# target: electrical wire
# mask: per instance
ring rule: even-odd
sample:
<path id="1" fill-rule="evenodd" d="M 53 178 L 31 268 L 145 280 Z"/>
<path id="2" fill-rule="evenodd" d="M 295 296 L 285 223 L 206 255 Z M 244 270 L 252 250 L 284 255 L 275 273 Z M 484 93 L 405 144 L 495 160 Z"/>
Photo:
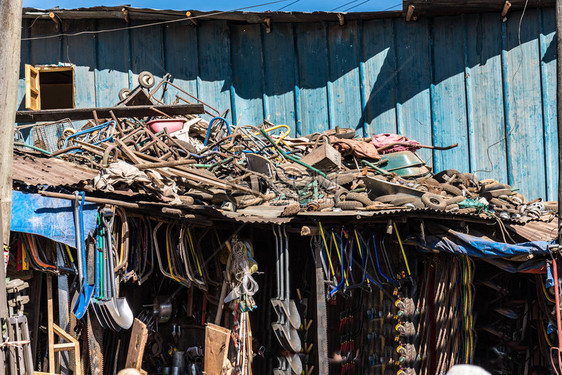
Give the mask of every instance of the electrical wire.
<path id="1" fill-rule="evenodd" d="M 302 0 L 296 0 L 276 10 L 277 11 L 279 11 L 284 9 L 292 5 L 301 1 Z"/>
<path id="2" fill-rule="evenodd" d="M 130 26 L 112 29 L 84 31 L 73 33 L 62 33 L 54 35 L 41 36 L 37 37 L 21 38 L 21 41 L 43 40 L 48 39 L 64 37 L 71 37 L 83 35 L 93 35 L 112 32 L 143 28 L 165 24 L 180 22 L 190 20 L 210 17 L 226 13 L 245 10 L 269 5 L 282 3 L 290 0 L 277 0 L 271 2 L 263 3 L 255 5 L 233 9 L 226 11 L 219 11 L 207 14 L 196 16 L 182 18 L 139 25 Z"/>
<path id="3" fill-rule="evenodd" d="M 357 7 L 366 3 L 370 2 L 372 0 L 366 0 L 358 4 L 344 10 L 342 11 L 344 12 L 348 12 L 348 11 Z"/>
<path id="4" fill-rule="evenodd" d="M 359 0 L 354 0 L 350 1 L 337 7 L 330 10 L 330 12 L 332 12 L 342 8 L 345 6 L 352 4 L 358 1 L 361 1 Z"/>

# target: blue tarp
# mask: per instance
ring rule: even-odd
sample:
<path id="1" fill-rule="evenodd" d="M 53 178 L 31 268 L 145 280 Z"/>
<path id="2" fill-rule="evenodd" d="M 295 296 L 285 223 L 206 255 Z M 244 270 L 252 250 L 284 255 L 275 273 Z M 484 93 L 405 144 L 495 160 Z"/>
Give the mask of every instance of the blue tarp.
<path id="1" fill-rule="evenodd" d="M 43 236 L 58 242 L 64 243 L 72 247 L 76 246 L 74 218 L 74 201 L 70 200 L 46 197 L 41 195 L 24 193 L 19 191 L 13 191 L 12 200 L 11 231 L 35 234 Z M 84 229 L 86 234 L 95 230 L 97 218 L 97 208 L 96 204 L 90 203 L 85 203 L 83 210 Z"/>
<path id="2" fill-rule="evenodd" d="M 423 250 L 434 250 L 473 257 L 488 258 L 511 258 L 516 256 L 533 254 L 534 255 L 549 255 L 548 246 L 555 242 L 539 241 L 510 244 L 488 240 L 484 238 L 466 234 L 451 230 L 447 230 L 446 233 L 433 235 L 426 235 L 424 242 L 420 237 L 415 240 L 418 247 Z"/>

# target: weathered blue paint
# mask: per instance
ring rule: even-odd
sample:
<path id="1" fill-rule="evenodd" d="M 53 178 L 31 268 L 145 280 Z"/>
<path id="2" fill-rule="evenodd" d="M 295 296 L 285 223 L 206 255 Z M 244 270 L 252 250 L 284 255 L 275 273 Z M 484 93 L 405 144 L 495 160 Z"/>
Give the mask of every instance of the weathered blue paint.
<path id="1" fill-rule="evenodd" d="M 331 119 L 332 126 L 347 127 L 356 128 L 358 134 L 363 135 L 363 129 L 360 80 L 359 73 L 359 49 L 358 26 L 357 22 L 351 22 L 341 26 L 338 24 L 332 24 L 328 26 L 328 43 L 329 47 L 330 75 L 329 82 L 333 82 L 331 89 L 332 103 Z"/>
<path id="2" fill-rule="evenodd" d="M 198 26 L 184 22 L 118 32 L 22 42 L 22 64 L 48 64 L 70 62 L 76 64 L 77 106 L 110 105 L 116 102 L 119 88 L 136 85 L 136 75 L 145 69 L 160 77 L 166 72 L 172 73 L 175 83 L 223 112 L 229 108 L 228 121 L 256 124 L 269 117 L 272 122 L 289 124 L 294 134 L 308 134 L 337 126 L 366 128 L 366 135 L 384 132 L 398 132 L 426 144 L 444 145 L 459 142 L 459 148 L 443 152 L 420 151 L 420 155 L 437 169 L 452 168 L 474 173 L 480 178 L 494 178 L 514 185 L 531 198 L 542 196 L 556 198 L 557 172 L 554 18 L 554 9 L 527 10 L 519 27 L 521 12 L 510 12 L 505 23 L 496 13 L 417 20 L 409 23 L 400 18 L 350 22 L 272 24 L 268 33 L 264 24 L 244 24 L 201 19 Z M 62 30 L 107 29 L 126 26 L 123 20 L 65 21 Z M 51 20 L 28 21 L 24 34 L 31 37 L 61 33 Z M 171 88 L 165 99 L 171 103 L 178 92 Z M 25 87 L 22 68 L 20 91 Z M 23 108 L 24 97 L 21 91 L 18 97 Z"/>
<path id="3" fill-rule="evenodd" d="M 221 21 L 213 21 L 209 22 L 201 22 L 198 32 L 198 43 L 199 71 L 198 83 L 199 91 L 199 98 L 208 103 L 221 112 L 231 107 L 230 92 L 231 78 L 229 32 L 228 23 Z M 231 111 L 227 117 L 227 121 L 232 122 Z M 197 51 L 186 51 L 186 53 L 194 53 Z"/>
<path id="4" fill-rule="evenodd" d="M 164 37 L 167 48 L 163 49 L 166 72 L 174 72 L 172 79 L 173 84 L 195 96 L 197 92 L 197 82 L 199 63 L 196 53 L 185 53 L 188 51 L 197 51 L 197 29 L 191 26 L 186 22 L 180 23 L 172 23 L 164 26 Z M 167 91 L 167 102 L 172 103 L 177 99 L 176 95 L 191 102 L 196 102 L 173 87 L 169 87 Z"/>
<path id="5" fill-rule="evenodd" d="M 539 24 L 536 10 L 527 10 L 526 16 L 521 23 L 520 30 L 518 22 L 507 22 L 505 41 L 506 58 L 502 63 L 506 65 L 507 101 L 506 126 L 507 144 L 510 163 L 508 174 L 510 184 L 517 186 L 533 181 L 531 185 L 527 186 L 526 192 L 530 198 L 544 197 L 546 193 L 545 187 L 546 181 L 544 159 L 544 139 L 542 121 L 540 59 L 538 38 L 539 34 Z M 520 18 L 522 14 L 514 12 L 512 17 Z"/>
<path id="6" fill-rule="evenodd" d="M 233 85 L 236 89 L 234 100 L 236 104 L 236 111 L 242 125 L 253 125 L 261 123 L 265 117 L 263 109 L 263 89 L 264 83 L 262 57 L 262 47 L 260 25 L 238 25 L 232 27 L 231 41 L 233 80 Z M 252 80 L 247 78 L 252 76 Z"/>
<path id="7" fill-rule="evenodd" d="M 96 52 L 94 34 L 84 34 L 76 37 L 63 37 L 62 43 L 63 47 L 62 62 L 67 63 L 74 64 L 75 84 L 75 107 L 96 107 L 96 91 L 95 73 L 96 61 L 95 50 Z M 63 31 L 65 34 L 78 32 L 83 30 L 88 31 L 92 31 L 96 29 L 95 21 L 72 21 L 63 23 Z"/>
<path id="8" fill-rule="evenodd" d="M 293 135 L 297 129 L 296 124 L 297 118 L 295 102 L 295 97 L 298 91 L 297 76 L 298 72 L 295 69 L 294 62 L 296 61 L 292 24 L 281 24 L 271 29 L 271 33 L 266 33 L 262 28 L 263 48 L 264 79 L 265 95 L 265 103 L 264 107 L 268 109 L 267 113 L 270 117 L 270 121 L 277 124 L 285 124 L 291 127 Z"/>
<path id="9" fill-rule="evenodd" d="M 543 120 L 544 128 L 545 156 L 544 164 L 546 168 L 546 187 L 547 199 L 552 200 L 557 200 L 558 188 L 558 159 L 557 134 L 556 111 L 556 67 L 555 18 L 554 9 L 545 9 L 540 11 L 540 52 L 542 87 Z"/>
<path id="10" fill-rule="evenodd" d="M 129 45 L 128 33 L 120 32 L 116 33 L 102 33 L 96 36 L 96 66 L 95 70 L 96 88 L 96 101 L 98 106 L 103 107 L 111 106 L 119 101 L 118 94 L 121 89 L 129 87 L 128 77 L 129 65 L 129 48 L 122 48 Z M 115 28 L 118 24 L 121 28 L 127 24 L 123 21 L 118 23 L 108 20 L 98 20 L 97 29 Z"/>
<path id="11" fill-rule="evenodd" d="M 434 166 L 435 170 L 454 169 L 466 171 L 470 169 L 469 158 L 467 158 L 469 144 L 468 143 L 464 69 L 464 32 L 451 34 L 450 30 L 459 22 L 459 17 L 440 17 L 433 20 L 432 31 L 432 76 L 433 80 L 431 85 L 433 140 L 434 145 L 442 146 L 457 143 L 458 147 L 451 150 L 434 153 Z"/>
<path id="12" fill-rule="evenodd" d="M 486 14 L 484 15 L 467 15 L 466 20 L 466 38 L 465 62 L 468 126 L 471 170 L 480 178 L 495 178 L 502 182 L 507 182 L 507 166 L 503 93 L 501 45 L 501 24 L 497 22 L 497 14 Z"/>
<path id="13" fill-rule="evenodd" d="M 430 88 L 431 79 L 430 74 L 430 59 L 429 26 L 427 18 L 411 24 L 401 19 L 396 19 L 397 76 L 397 83 L 398 101 L 401 105 L 399 109 L 400 113 L 398 128 L 399 133 L 425 144 L 432 144 L 432 124 L 431 111 Z M 432 152 L 428 150 L 421 150 L 420 155 L 428 164 L 433 165 Z"/>
<path id="14" fill-rule="evenodd" d="M 369 135 L 380 133 L 394 133 L 398 132 L 396 118 L 397 107 L 396 86 L 396 62 L 393 20 L 371 20 L 363 23 L 362 38 L 362 53 L 361 60 L 364 64 L 364 80 L 365 90 L 363 95 L 366 99 L 366 119 L 369 129 Z"/>
<path id="15" fill-rule="evenodd" d="M 300 109 L 302 116 L 301 120 L 302 122 L 301 131 L 302 135 L 324 130 L 329 128 L 327 86 L 328 81 L 327 62 L 327 52 L 325 46 L 325 34 L 324 25 L 320 23 L 312 23 L 310 24 L 297 24 L 295 36 L 297 43 L 300 92 Z"/>

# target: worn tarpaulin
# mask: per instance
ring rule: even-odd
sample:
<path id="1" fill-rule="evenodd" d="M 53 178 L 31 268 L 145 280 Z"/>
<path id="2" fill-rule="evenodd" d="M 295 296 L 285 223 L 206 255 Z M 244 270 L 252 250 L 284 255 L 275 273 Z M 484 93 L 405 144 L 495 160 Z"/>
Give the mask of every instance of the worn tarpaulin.
<path id="1" fill-rule="evenodd" d="M 512 244 L 498 242 L 484 238 L 463 233 L 448 229 L 445 233 L 425 235 L 425 241 L 420 237 L 415 238 L 415 243 L 421 250 L 432 251 L 440 251 L 455 254 L 484 258 L 511 258 L 523 255 L 549 255 L 548 246 L 554 243 L 553 241 L 536 241 Z"/>
<path id="2" fill-rule="evenodd" d="M 58 242 L 64 243 L 72 247 L 76 246 L 74 211 L 74 201 L 70 200 L 47 197 L 41 195 L 25 193 L 18 191 L 13 191 L 12 200 L 11 231 L 35 234 L 43 236 Z M 85 203 L 83 209 L 83 216 L 84 230 L 86 235 L 90 232 L 94 232 L 97 220 L 97 208 L 96 204 L 90 203 Z"/>

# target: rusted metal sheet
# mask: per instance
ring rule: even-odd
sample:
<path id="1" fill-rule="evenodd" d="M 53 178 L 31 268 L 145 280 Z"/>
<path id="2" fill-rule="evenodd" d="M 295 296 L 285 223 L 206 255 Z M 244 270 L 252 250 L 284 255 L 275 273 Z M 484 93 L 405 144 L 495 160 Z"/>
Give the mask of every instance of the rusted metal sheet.
<path id="1" fill-rule="evenodd" d="M 53 158 L 45 158 L 36 153 L 24 152 L 16 150 L 14 154 L 14 168 L 13 179 L 15 184 L 22 184 L 30 186 L 34 186 L 41 185 L 75 187 L 84 185 L 83 181 L 91 181 L 97 175 L 97 171 L 57 159 Z"/>

